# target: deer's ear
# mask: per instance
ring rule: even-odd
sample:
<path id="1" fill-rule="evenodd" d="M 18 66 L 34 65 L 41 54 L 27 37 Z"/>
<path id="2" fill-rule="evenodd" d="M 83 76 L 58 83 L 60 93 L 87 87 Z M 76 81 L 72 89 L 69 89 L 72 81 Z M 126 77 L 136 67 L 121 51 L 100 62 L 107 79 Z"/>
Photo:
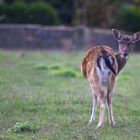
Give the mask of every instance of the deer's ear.
<path id="1" fill-rule="evenodd" d="M 139 40 L 140 40 L 140 31 L 136 33 L 133 35 L 133 41 L 135 42 Z"/>
<path id="2" fill-rule="evenodd" d="M 112 32 L 114 36 L 117 40 L 120 40 L 122 36 L 120 32 L 118 30 L 114 29 L 112 29 Z"/>

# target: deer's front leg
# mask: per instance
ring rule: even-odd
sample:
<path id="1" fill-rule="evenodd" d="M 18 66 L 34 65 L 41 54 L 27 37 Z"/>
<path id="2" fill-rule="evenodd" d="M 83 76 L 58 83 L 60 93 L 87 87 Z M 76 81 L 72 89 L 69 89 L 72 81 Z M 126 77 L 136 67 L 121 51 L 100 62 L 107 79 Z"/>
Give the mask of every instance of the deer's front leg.
<path id="1" fill-rule="evenodd" d="M 106 97 L 101 97 L 100 100 L 100 107 L 99 120 L 97 127 L 98 128 L 99 128 L 103 127 L 104 119 L 105 105 L 106 101 Z"/>

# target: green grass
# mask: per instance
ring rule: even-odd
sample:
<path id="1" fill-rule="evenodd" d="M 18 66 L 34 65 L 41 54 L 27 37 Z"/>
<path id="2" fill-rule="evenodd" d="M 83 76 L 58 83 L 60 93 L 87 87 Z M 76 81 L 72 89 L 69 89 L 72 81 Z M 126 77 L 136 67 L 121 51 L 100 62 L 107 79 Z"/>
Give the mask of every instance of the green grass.
<path id="1" fill-rule="evenodd" d="M 97 120 L 98 122 L 99 107 L 96 116 L 96 121 L 94 126 L 88 126 L 88 123 L 92 107 L 92 98 L 90 88 L 88 84 L 80 74 L 80 63 L 83 56 L 83 52 L 64 53 L 60 52 L 24 52 L 24 55 L 20 55 L 16 52 L 7 52 L 1 51 L 0 54 L 0 140 L 92 140 L 140 140 L 140 83 L 140 77 L 139 79 L 140 72 L 140 55 L 131 55 L 128 63 L 124 70 L 119 76 L 113 98 L 113 102 L 114 114 L 117 126 L 113 129 L 109 128 L 108 121 L 108 113 L 106 108 L 106 115 L 105 124 L 102 129 L 96 130 Z"/>

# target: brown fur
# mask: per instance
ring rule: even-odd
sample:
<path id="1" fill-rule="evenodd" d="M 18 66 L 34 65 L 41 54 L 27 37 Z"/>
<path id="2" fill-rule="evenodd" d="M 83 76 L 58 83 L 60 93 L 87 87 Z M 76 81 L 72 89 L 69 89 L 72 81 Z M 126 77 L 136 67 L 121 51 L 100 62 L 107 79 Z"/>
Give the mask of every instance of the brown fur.
<path id="1" fill-rule="evenodd" d="M 116 72 L 118 73 L 118 65 L 117 60 L 115 56 L 115 54 L 111 48 L 107 46 L 101 45 L 103 46 L 98 46 L 91 49 L 88 52 L 83 59 L 81 67 L 81 71 L 82 71 L 84 77 L 88 80 L 91 87 L 94 92 L 94 98 L 100 97 L 100 111 L 98 127 L 102 127 L 103 126 L 104 116 L 104 112 L 106 99 L 107 97 L 108 107 L 109 105 L 110 126 L 113 127 L 114 127 L 115 124 L 113 116 L 112 107 L 112 101 L 111 99 L 115 83 L 116 76 L 112 74 L 111 79 L 108 79 L 107 93 L 104 92 L 100 86 L 99 81 L 99 76 L 97 72 L 96 65 L 97 67 L 97 60 L 101 55 L 105 55 L 109 56 L 111 55 L 114 59 L 115 60 L 114 67 Z M 95 100 L 94 102 L 96 102 Z"/>
<path id="2" fill-rule="evenodd" d="M 118 75 L 120 72 L 124 67 L 127 62 L 127 60 L 122 58 L 120 54 L 121 53 L 118 53 L 114 56 L 116 56 L 116 58 L 118 65 Z"/>

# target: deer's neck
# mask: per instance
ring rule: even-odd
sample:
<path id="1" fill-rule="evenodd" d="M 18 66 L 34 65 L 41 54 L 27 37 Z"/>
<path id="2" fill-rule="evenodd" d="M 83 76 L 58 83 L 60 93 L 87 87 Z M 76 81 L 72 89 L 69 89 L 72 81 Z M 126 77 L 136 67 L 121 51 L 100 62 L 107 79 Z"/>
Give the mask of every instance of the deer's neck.
<path id="1" fill-rule="evenodd" d="M 120 53 L 118 53 L 115 55 L 118 63 L 118 75 L 122 69 L 123 69 L 126 64 L 128 60 L 128 56 L 124 58 L 123 56 L 122 58 Z"/>

